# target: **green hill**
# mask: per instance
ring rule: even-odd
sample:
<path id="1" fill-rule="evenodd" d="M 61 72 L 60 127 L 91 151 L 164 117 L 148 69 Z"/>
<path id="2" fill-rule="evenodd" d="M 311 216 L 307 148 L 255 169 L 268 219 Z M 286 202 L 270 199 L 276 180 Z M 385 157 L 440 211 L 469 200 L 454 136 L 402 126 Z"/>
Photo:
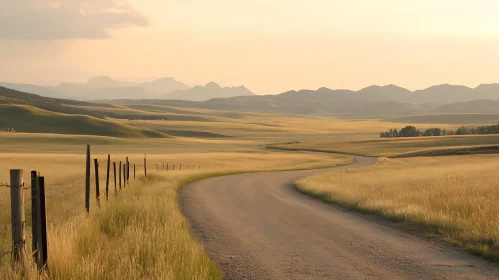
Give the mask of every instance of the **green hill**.
<path id="1" fill-rule="evenodd" d="M 169 137 L 166 134 L 150 130 L 137 128 L 126 125 L 89 116 L 81 115 L 72 115 L 52 112 L 27 105 L 20 105 L 0 104 L 0 130 L 4 131 L 8 129 L 13 129 L 17 132 L 48 133 L 68 134 L 109 136 L 127 138 L 142 138 L 149 137 L 156 138 Z"/>

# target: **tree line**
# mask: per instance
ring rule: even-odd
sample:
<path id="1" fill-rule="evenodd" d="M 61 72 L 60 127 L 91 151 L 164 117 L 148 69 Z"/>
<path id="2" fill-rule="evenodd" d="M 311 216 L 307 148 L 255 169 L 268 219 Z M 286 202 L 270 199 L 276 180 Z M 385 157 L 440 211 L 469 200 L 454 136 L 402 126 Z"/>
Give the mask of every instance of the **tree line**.
<path id="1" fill-rule="evenodd" d="M 499 134 L 499 124 L 495 125 L 492 125 L 476 127 L 465 127 L 464 125 L 460 127 L 455 131 L 438 128 L 429 128 L 424 130 L 420 130 L 413 126 L 407 126 L 399 130 L 395 129 L 391 129 L 388 131 L 380 133 L 380 138 L 406 137 L 432 136 L 462 135 L 481 134 Z"/>

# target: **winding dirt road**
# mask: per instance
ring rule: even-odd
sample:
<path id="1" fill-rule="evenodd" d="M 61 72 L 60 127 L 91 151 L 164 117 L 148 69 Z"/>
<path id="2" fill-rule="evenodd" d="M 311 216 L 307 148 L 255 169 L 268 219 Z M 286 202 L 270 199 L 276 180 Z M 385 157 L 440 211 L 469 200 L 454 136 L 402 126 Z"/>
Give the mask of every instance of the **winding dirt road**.
<path id="1" fill-rule="evenodd" d="M 499 266 L 441 244 L 432 242 L 400 230 L 369 215 L 364 215 L 326 204 L 301 194 L 292 188 L 292 183 L 301 178 L 319 173 L 325 170 L 302 171 L 255 173 L 211 178 L 193 183 L 182 188 L 180 195 L 180 203 L 182 211 L 190 221 L 193 232 L 204 245 L 212 259 L 219 265 L 226 279 L 499 279 Z M 354 164 L 326 170 L 340 170 L 363 167 L 374 163 L 376 159 L 356 156 Z"/>

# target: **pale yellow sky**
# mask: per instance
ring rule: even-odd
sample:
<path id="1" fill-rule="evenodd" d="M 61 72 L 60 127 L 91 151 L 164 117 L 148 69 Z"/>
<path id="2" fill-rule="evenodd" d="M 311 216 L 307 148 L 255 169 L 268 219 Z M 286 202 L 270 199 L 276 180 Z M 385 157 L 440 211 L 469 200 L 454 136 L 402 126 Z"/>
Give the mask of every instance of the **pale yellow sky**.
<path id="1" fill-rule="evenodd" d="M 72 5 L 61 6 L 60 1 L 38 0 L 22 0 L 50 15 L 31 26 L 24 26 L 0 19 L 14 27 L 0 33 L 0 81 L 42 84 L 56 84 L 63 81 L 80 82 L 97 75 L 134 78 L 171 76 L 190 85 L 203 84 L 213 80 L 225 86 L 243 84 L 255 92 L 272 94 L 294 89 L 327 87 L 357 89 L 374 84 L 395 84 L 411 89 L 418 89 L 441 83 L 461 84 L 475 86 L 481 83 L 499 82 L 499 16 L 499 1 L 483 0 L 468 1 L 462 0 L 349 0 L 288 0 L 284 1 L 258 0 L 247 1 L 237 0 L 132 0 L 128 2 L 120 0 L 90 1 L 68 0 Z M 13 5 L 10 10 L 15 12 L 15 20 L 30 16 L 22 10 L 25 5 Z M 92 15 L 103 10 L 108 13 L 96 20 Z M 48 21 L 51 25 L 39 30 Z M 58 26 L 72 27 L 58 30 Z"/>

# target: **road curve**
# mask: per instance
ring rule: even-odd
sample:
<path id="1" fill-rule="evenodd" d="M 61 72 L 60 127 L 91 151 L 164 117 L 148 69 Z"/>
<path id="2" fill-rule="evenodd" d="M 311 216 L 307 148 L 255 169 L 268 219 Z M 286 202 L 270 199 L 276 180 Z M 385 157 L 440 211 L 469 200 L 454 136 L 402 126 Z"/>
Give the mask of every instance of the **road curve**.
<path id="1" fill-rule="evenodd" d="M 211 258 L 219 265 L 226 279 L 454 279 L 499 279 L 499 269 L 497 265 L 440 244 L 429 241 L 397 229 L 370 216 L 348 211 L 340 207 L 326 204 L 301 194 L 292 188 L 292 184 L 298 179 L 326 171 L 322 170 L 308 170 L 244 174 L 212 178 L 192 183 L 183 187 L 179 195 L 181 210 L 191 223 L 193 233 L 204 245 Z M 339 170 L 363 167 L 374 163 L 376 159 L 354 155 L 355 163 L 325 170 Z"/>

